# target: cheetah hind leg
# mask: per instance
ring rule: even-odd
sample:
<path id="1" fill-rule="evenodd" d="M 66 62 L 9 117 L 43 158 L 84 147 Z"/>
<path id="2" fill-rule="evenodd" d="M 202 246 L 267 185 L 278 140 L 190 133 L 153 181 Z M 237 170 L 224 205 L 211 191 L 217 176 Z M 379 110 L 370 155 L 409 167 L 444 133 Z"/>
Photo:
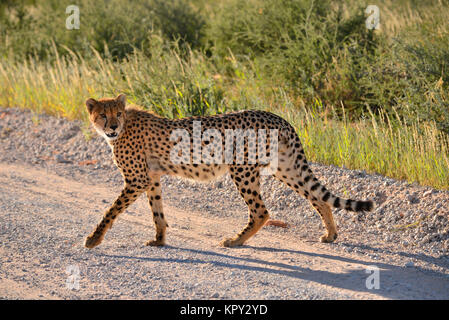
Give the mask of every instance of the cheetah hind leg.
<path id="1" fill-rule="evenodd" d="M 230 174 L 241 195 L 248 206 L 249 211 L 248 224 L 242 231 L 233 238 L 226 239 L 221 242 L 221 245 L 225 247 L 233 247 L 240 246 L 257 232 L 265 224 L 269 217 L 269 215 L 264 203 L 260 195 L 260 186 L 259 181 L 260 179 L 259 168 L 255 166 L 232 166 L 230 169 Z"/>
<path id="2" fill-rule="evenodd" d="M 331 243 L 337 239 L 337 231 L 335 223 L 333 217 L 331 207 L 327 203 L 319 201 L 311 201 L 312 205 L 321 217 L 322 222 L 326 229 L 326 234 L 320 237 L 320 242 L 327 243 Z"/>
<path id="3" fill-rule="evenodd" d="M 330 243 L 337 239 L 337 229 L 333 217 L 332 211 L 330 206 L 325 202 L 315 198 L 311 195 L 309 191 L 305 190 L 304 183 L 299 174 L 293 171 L 280 167 L 278 172 L 274 176 L 300 195 L 308 199 L 309 201 L 320 216 L 323 224 L 326 229 L 326 234 L 320 237 L 320 241 L 324 243 Z M 312 178 L 311 170 L 309 173 Z"/>

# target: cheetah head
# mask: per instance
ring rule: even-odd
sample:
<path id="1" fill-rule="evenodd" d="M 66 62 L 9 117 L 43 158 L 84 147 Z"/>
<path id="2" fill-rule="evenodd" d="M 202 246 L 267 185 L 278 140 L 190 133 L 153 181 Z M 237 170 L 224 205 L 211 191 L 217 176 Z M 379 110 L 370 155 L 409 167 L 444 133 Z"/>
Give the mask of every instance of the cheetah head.
<path id="1" fill-rule="evenodd" d="M 86 101 L 86 105 L 90 121 L 99 134 L 105 137 L 106 140 L 116 140 L 124 127 L 125 119 L 125 115 L 126 95 L 121 94 L 115 98 L 105 98 L 97 100 L 91 98 Z"/>

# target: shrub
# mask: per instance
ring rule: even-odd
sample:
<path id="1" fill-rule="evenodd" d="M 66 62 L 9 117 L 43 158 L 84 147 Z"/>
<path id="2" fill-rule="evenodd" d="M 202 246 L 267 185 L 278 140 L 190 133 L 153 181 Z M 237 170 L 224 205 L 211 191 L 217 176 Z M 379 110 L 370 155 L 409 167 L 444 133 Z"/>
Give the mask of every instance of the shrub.
<path id="1" fill-rule="evenodd" d="M 358 78 L 355 73 L 367 56 L 371 59 L 378 53 L 376 49 L 382 40 L 371 31 L 366 29 L 364 11 L 359 5 L 349 10 L 349 14 L 344 15 L 345 8 L 341 5 L 336 5 L 328 0 L 266 0 L 253 0 L 248 2 L 236 1 L 228 1 L 223 9 L 223 15 L 218 19 L 214 19 L 210 29 L 210 38 L 215 39 L 216 50 L 224 54 L 228 48 L 237 56 L 246 55 L 255 60 L 266 77 L 273 77 L 277 83 L 282 83 L 311 103 L 318 98 L 324 100 L 329 104 L 339 106 L 341 101 L 350 108 L 354 103 L 357 108 L 364 105 L 357 104 L 365 92 L 356 92 Z"/>
<path id="2" fill-rule="evenodd" d="M 204 19 L 199 11 L 191 6 L 187 0 L 164 1 L 160 0 L 140 1 L 100 0 L 96 1 L 82 0 L 37 0 L 32 2 L 19 4 L 15 3 L 7 5 L 3 8 L 4 14 L 0 16 L 0 51 L 3 56 L 13 56 L 17 59 L 22 59 L 31 55 L 42 59 L 55 58 L 46 56 L 52 47 L 52 41 L 56 44 L 59 54 L 67 54 L 65 47 L 85 57 L 92 54 L 92 47 L 103 56 L 108 56 L 121 60 L 138 48 L 149 54 L 149 44 L 151 33 L 160 32 L 168 39 L 177 39 L 189 46 L 194 48 L 200 46 L 203 34 Z M 77 5 L 80 10 L 80 29 L 67 30 L 65 26 L 67 17 L 66 7 L 73 4 Z"/>

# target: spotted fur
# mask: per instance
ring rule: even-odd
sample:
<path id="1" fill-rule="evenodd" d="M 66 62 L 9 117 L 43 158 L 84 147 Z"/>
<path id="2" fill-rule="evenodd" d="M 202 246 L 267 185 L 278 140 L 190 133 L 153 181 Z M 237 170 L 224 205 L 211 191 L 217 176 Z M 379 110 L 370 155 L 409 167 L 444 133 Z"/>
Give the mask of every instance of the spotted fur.
<path id="1" fill-rule="evenodd" d="M 165 244 L 166 229 L 168 225 L 164 213 L 162 201 L 160 176 L 165 175 L 173 175 L 195 180 L 208 181 L 219 177 L 228 172 L 249 209 L 248 222 L 244 229 L 233 238 L 226 239 L 222 242 L 223 246 L 232 247 L 241 245 L 257 232 L 270 217 L 260 194 L 260 171 L 268 165 L 259 160 L 259 153 L 255 163 L 249 152 L 250 141 L 245 139 L 243 163 L 236 160 L 236 148 L 233 149 L 234 162 L 205 164 L 192 161 L 197 155 L 191 142 L 190 162 L 174 164 L 170 156 L 172 150 L 178 142 L 169 137 L 175 129 L 185 129 L 193 140 L 194 128 L 194 121 L 201 121 L 201 130 L 216 129 L 223 135 L 230 129 L 254 129 L 277 130 L 278 134 L 277 154 L 278 158 L 277 170 L 272 174 L 277 178 L 309 201 L 319 214 L 327 232 L 319 239 L 323 242 L 333 242 L 337 237 L 337 231 L 333 218 L 331 208 L 343 208 L 350 211 L 371 211 L 374 204 L 370 201 L 359 201 L 337 197 L 324 187 L 313 174 L 306 160 L 300 140 L 292 126 L 279 116 L 263 111 L 243 111 L 204 117 L 193 117 L 174 120 L 163 118 L 134 106 L 125 107 L 126 99 L 124 95 L 120 95 L 116 98 L 106 98 L 98 100 L 88 99 L 86 103 L 91 123 L 100 135 L 104 136 L 112 150 L 114 160 L 124 179 L 124 188 L 111 207 L 106 211 L 101 221 L 93 232 L 86 238 L 85 247 L 92 248 L 101 243 L 105 234 L 120 214 L 143 193 L 147 194 L 149 204 L 152 210 L 156 231 L 155 239 L 146 243 L 152 246 L 161 246 Z M 214 147 L 225 142 L 211 138 L 202 141 L 202 147 Z M 269 151 L 272 138 L 268 135 L 266 144 Z"/>

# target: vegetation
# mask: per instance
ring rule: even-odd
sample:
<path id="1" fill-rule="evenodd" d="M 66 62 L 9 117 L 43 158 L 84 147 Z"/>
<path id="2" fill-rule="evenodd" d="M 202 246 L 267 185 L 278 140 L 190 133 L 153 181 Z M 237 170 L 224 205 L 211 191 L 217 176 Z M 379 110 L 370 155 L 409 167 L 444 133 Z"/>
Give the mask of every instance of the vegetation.
<path id="1" fill-rule="evenodd" d="M 147 107 L 162 115 L 170 117 L 220 113 L 240 109 L 265 109 L 283 116 L 296 127 L 310 160 L 378 173 L 449 190 L 449 107 L 447 62 L 449 58 L 449 27 L 446 22 L 449 17 L 449 4 L 443 1 L 386 0 L 382 1 L 278 0 L 229 0 L 218 2 L 204 0 L 90 1 L 25 0 L 21 1 L 1 1 L 0 9 L 0 106 L 29 108 L 37 113 L 44 112 L 73 119 L 86 119 L 84 102 L 87 97 L 113 96 L 123 91 L 130 101 Z M 376 4 L 380 10 L 380 30 L 367 30 L 365 9 L 369 4 Z M 73 4 L 80 8 L 80 29 L 66 29 L 66 7 Z"/>

